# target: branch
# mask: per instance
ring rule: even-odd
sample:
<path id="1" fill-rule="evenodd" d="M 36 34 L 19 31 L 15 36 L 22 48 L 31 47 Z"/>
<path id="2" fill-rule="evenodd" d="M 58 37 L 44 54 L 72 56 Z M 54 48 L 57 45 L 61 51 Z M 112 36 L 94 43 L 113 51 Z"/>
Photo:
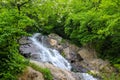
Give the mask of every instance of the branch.
<path id="1" fill-rule="evenodd" d="M 26 4 L 30 1 L 32 0 L 29 0 L 23 3 L 17 2 L 17 7 L 20 15 L 20 13 L 21 6 L 22 6 Z"/>

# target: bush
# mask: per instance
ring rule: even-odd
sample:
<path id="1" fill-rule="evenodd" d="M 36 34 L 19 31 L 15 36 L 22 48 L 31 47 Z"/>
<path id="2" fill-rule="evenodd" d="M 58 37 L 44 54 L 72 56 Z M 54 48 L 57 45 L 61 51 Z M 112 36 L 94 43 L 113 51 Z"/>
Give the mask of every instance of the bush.
<path id="1" fill-rule="evenodd" d="M 22 73 L 24 69 L 26 66 L 26 61 L 22 56 L 18 54 L 13 54 L 15 55 L 9 55 L 5 58 L 6 57 L 2 58 L 4 57 L 0 57 L 1 58 L 0 63 L 1 64 L 0 69 L 0 80 L 17 80 L 17 78 L 18 74 Z"/>

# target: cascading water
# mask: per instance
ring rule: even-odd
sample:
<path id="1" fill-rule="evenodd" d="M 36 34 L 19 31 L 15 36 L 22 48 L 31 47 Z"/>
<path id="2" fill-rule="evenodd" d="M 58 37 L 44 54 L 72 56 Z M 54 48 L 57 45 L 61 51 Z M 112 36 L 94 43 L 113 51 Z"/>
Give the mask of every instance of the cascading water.
<path id="1" fill-rule="evenodd" d="M 52 64 L 57 67 L 68 70 L 71 70 L 71 66 L 69 62 L 63 57 L 62 57 L 58 51 L 54 49 L 49 48 L 45 45 L 44 40 L 45 42 L 44 37 L 45 36 L 40 35 L 42 34 L 37 33 L 35 34 L 31 37 L 29 38 L 33 41 L 31 42 L 40 50 L 38 50 L 34 53 L 39 55 L 37 55 L 37 61 L 48 62 Z M 97 79 L 90 75 L 86 73 L 80 73 L 79 76 L 81 79 L 82 80 L 97 80 Z M 41 38 L 38 38 L 39 37 Z"/>
<path id="2" fill-rule="evenodd" d="M 87 74 L 89 73 L 79 73 L 79 78 L 80 76 L 81 80 L 99 80 L 93 77 L 94 76 Z"/>
<path id="3" fill-rule="evenodd" d="M 62 57 L 58 51 L 54 49 L 48 48 L 44 45 L 43 45 L 42 41 L 43 41 L 42 39 L 41 41 L 41 42 L 36 38 L 41 35 L 38 33 L 37 33 L 35 34 L 31 37 L 30 38 L 33 42 L 33 44 L 37 46 L 39 48 L 39 52 L 35 52 L 38 54 L 39 54 L 40 60 L 44 62 L 48 62 L 53 64 L 53 65 L 58 67 L 61 68 L 68 70 L 70 70 L 71 69 L 71 65 L 70 64 L 66 59 Z M 44 37 L 45 36 L 41 36 L 41 39 Z"/>

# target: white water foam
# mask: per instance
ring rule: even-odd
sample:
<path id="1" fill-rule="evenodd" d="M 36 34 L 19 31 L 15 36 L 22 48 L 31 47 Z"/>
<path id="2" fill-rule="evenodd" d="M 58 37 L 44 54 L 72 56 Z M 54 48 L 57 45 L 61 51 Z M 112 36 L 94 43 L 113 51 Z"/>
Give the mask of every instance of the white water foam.
<path id="1" fill-rule="evenodd" d="M 79 75 L 81 79 L 82 80 L 97 80 L 97 78 L 95 78 L 91 75 L 87 73 L 80 73 Z"/>
<path id="2" fill-rule="evenodd" d="M 42 39 L 42 36 L 38 33 L 37 33 L 35 34 L 31 37 L 30 38 L 33 42 L 34 46 L 35 45 L 40 49 L 39 52 L 35 52 L 38 54 L 39 54 L 40 60 L 44 62 L 48 62 L 53 64 L 53 65 L 58 67 L 61 68 L 68 70 L 71 70 L 71 66 L 69 62 L 63 57 L 62 57 L 58 51 L 54 49 L 48 48 L 44 45 L 43 44 L 41 39 L 41 43 L 37 38 L 37 37 L 41 36 Z"/>

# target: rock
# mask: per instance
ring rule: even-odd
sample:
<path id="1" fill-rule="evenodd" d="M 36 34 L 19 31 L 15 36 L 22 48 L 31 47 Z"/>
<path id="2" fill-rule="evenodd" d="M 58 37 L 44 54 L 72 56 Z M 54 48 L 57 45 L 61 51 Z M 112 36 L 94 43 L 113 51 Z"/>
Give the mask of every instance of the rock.
<path id="1" fill-rule="evenodd" d="M 70 50 L 68 46 L 67 48 L 63 49 L 63 52 L 65 56 L 67 59 L 71 59 L 70 52 Z"/>
<path id="2" fill-rule="evenodd" d="M 90 74 L 91 73 L 94 75 L 99 75 L 100 73 L 98 71 L 94 70 L 90 70 Z"/>
<path id="3" fill-rule="evenodd" d="M 27 58 L 29 58 L 31 55 L 31 53 L 35 53 L 40 50 L 33 44 L 32 45 L 32 41 L 27 37 L 21 37 L 23 38 L 19 39 L 19 43 L 20 45 L 19 49 L 21 54 Z"/>
<path id="4" fill-rule="evenodd" d="M 30 55 L 30 59 L 38 61 L 41 61 L 41 58 L 39 54 L 35 53 Z"/>
<path id="5" fill-rule="evenodd" d="M 77 72 L 86 73 L 90 71 L 84 67 L 78 64 L 81 64 L 79 63 L 74 63 L 70 64 L 72 65 L 72 70 L 73 72 Z"/>
<path id="6" fill-rule="evenodd" d="M 49 63 L 44 63 L 31 60 L 29 61 L 32 63 L 33 63 L 38 66 L 44 68 L 46 68 L 50 69 L 51 73 L 53 76 L 53 80 L 86 80 L 85 78 L 87 78 L 87 80 L 91 80 L 96 80 L 96 78 L 94 78 L 90 75 L 86 73 L 78 73 L 80 72 L 76 73 L 62 69 L 58 68 L 54 66 Z M 35 70 L 30 67 L 28 67 L 26 71 L 19 77 L 19 80 L 44 80 L 43 75 L 39 72 Z"/>
<path id="7" fill-rule="evenodd" d="M 25 37 L 20 38 L 19 40 L 19 44 L 23 45 L 24 44 L 29 44 L 33 42 L 29 39 L 30 38 L 23 36 Z"/>
<path id="8" fill-rule="evenodd" d="M 86 60 L 84 60 L 79 63 L 79 65 L 83 66 L 85 68 L 90 72 L 95 75 L 101 76 L 101 73 L 110 73 L 115 72 L 115 69 L 110 65 L 111 64 L 106 61 L 101 60 L 103 59 L 93 59 L 88 61 Z"/>
<path id="9" fill-rule="evenodd" d="M 50 45 L 54 46 L 57 45 L 57 41 L 53 39 L 50 39 Z"/>
<path id="10" fill-rule="evenodd" d="M 78 53 L 83 59 L 84 60 L 79 63 L 77 63 L 78 65 L 83 67 L 93 74 L 95 75 L 99 75 L 99 77 L 101 73 L 110 73 L 115 72 L 115 70 L 110 64 L 108 61 L 105 61 L 101 59 L 97 58 L 97 53 L 92 49 L 87 48 L 89 47 L 82 47 L 78 52 Z"/>
<path id="11" fill-rule="evenodd" d="M 97 69 L 94 70 L 97 70 L 98 69 L 98 71 L 107 73 L 111 73 L 115 71 L 116 70 L 112 67 L 111 66 L 109 62 L 108 61 L 104 61 L 101 59 L 92 59 L 94 60 L 89 61 L 89 63 L 97 68 Z"/>
<path id="12" fill-rule="evenodd" d="M 44 80 L 42 73 L 39 72 L 30 67 L 27 67 L 27 69 L 19 78 L 19 80 Z"/>
<path id="13" fill-rule="evenodd" d="M 69 71 L 62 69 L 58 68 L 54 66 L 49 63 L 43 63 L 31 60 L 30 62 L 35 64 L 41 67 L 45 68 L 49 68 L 54 78 L 54 80 L 79 80 L 81 79 L 76 79 L 76 78 L 75 74 L 73 77 L 73 73 Z"/>
<path id="14" fill-rule="evenodd" d="M 58 68 L 54 66 L 49 63 L 44 63 L 31 60 L 30 62 L 36 64 L 36 65 L 44 68 L 48 68 L 51 72 L 53 76 L 54 79 L 53 80 L 99 80 L 95 78 L 92 77 L 94 76 L 92 76 L 87 73 L 81 73 L 79 72 L 75 73 L 70 71 Z M 86 78 L 87 79 L 85 79 L 85 78 Z"/>
<path id="15" fill-rule="evenodd" d="M 28 44 L 26 45 L 21 45 L 19 49 L 20 49 L 21 53 L 25 54 L 30 53 L 34 53 L 40 50 L 33 44 Z"/>
<path id="16" fill-rule="evenodd" d="M 80 48 L 73 44 L 69 43 L 69 41 L 65 40 L 62 39 L 62 38 L 55 34 L 51 34 L 49 35 L 48 36 L 48 40 L 51 46 L 56 49 L 60 52 L 61 52 L 62 56 L 63 54 L 65 58 L 70 62 L 71 62 L 72 66 L 74 69 L 72 69 L 73 71 L 82 72 L 87 70 L 81 68 L 84 68 L 78 65 L 80 64 L 76 64 L 78 63 L 82 60 L 83 60 L 80 55 L 77 54 L 77 52 L 78 52 Z"/>
<path id="17" fill-rule="evenodd" d="M 55 40 L 59 43 L 62 41 L 62 37 L 58 36 L 57 34 L 51 33 L 52 34 L 48 35 L 48 37 Z"/>
<path id="18" fill-rule="evenodd" d="M 74 44 L 70 44 L 69 42 L 69 46 L 70 50 L 76 53 L 78 52 L 78 50 L 82 49 L 80 48 Z"/>
<path id="19" fill-rule="evenodd" d="M 84 60 L 88 60 L 89 62 L 89 60 L 97 58 L 97 53 L 95 51 L 91 50 L 90 50 L 87 48 L 84 47 L 82 48 L 78 51 L 78 53 Z"/>

